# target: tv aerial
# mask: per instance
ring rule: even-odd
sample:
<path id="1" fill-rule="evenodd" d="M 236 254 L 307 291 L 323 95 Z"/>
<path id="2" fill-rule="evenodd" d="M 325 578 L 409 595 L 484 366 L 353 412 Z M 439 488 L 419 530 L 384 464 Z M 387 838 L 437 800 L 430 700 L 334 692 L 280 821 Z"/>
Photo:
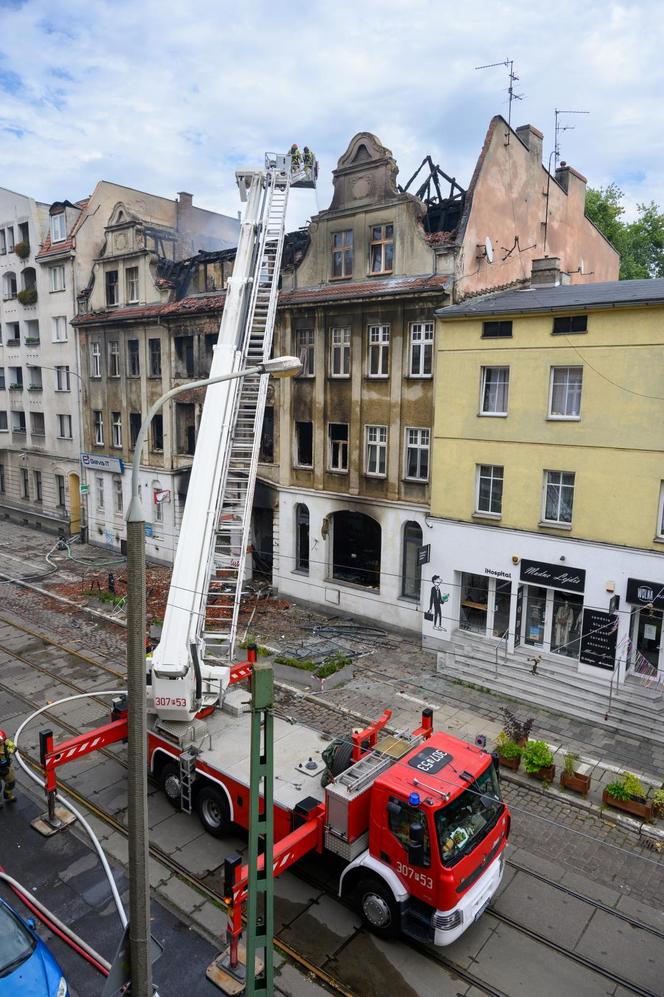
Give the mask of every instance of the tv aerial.
<path id="1" fill-rule="evenodd" d="M 560 133 L 569 130 L 574 130 L 576 126 L 570 125 L 560 125 L 560 115 L 587 115 L 591 112 L 583 110 L 567 110 L 555 108 L 554 149 L 553 155 L 554 157 L 554 172 L 557 167 L 560 159 Z"/>
<path id="2" fill-rule="evenodd" d="M 508 58 L 500 62 L 475 67 L 475 70 L 481 70 L 503 66 L 508 67 L 508 78 L 509 82 L 508 87 L 508 125 L 511 129 L 511 114 L 512 104 L 514 100 L 522 100 L 525 94 L 517 94 L 514 89 L 514 83 L 520 79 L 513 70 L 514 61 Z M 508 133 L 508 142 L 509 140 L 509 131 Z"/>

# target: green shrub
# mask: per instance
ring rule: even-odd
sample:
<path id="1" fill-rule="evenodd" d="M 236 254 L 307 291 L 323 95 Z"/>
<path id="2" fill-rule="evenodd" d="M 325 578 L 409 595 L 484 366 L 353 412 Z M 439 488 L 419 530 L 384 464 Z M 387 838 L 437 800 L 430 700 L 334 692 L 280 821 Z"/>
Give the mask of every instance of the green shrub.
<path id="1" fill-rule="evenodd" d="M 15 254 L 20 258 L 24 259 L 28 257 L 30 253 L 30 245 L 28 241 L 22 241 L 15 244 L 14 249 Z"/>
<path id="2" fill-rule="evenodd" d="M 257 648 L 257 653 L 259 657 L 269 657 L 273 652 L 268 647 L 257 643 L 256 639 L 248 638 L 239 643 L 239 648 L 246 649 L 251 644 L 255 644 Z"/>
<path id="3" fill-rule="evenodd" d="M 544 740 L 529 740 L 522 750 L 522 757 L 525 769 L 527 773 L 536 773 L 541 769 L 552 765 L 553 761 L 553 754 Z"/>
<path id="4" fill-rule="evenodd" d="M 653 799 L 653 809 L 655 816 L 660 818 L 664 817 L 664 786 L 654 792 Z"/>
<path id="5" fill-rule="evenodd" d="M 522 754 L 522 749 L 515 741 L 508 737 L 505 732 L 501 731 L 496 740 L 496 749 L 499 755 L 506 760 L 512 760 L 516 758 L 520 758 Z"/>
<path id="6" fill-rule="evenodd" d="M 571 776 L 575 774 L 577 766 L 579 762 L 579 755 L 568 751 L 565 755 L 564 760 L 564 771 L 566 775 Z"/>
<path id="7" fill-rule="evenodd" d="M 501 707 L 500 710 L 503 716 L 503 729 L 507 737 L 518 744 L 526 742 L 529 737 L 534 722 L 533 718 L 528 718 L 524 720 L 517 718 L 515 714 L 506 707 Z"/>
<path id="8" fill-rule="evenodd" d="M 631 795 L 627 790 L 624 784 L 621 780 L 617 780 L 608 784 L 605 788 L 608 795 L 618 800 L 627 801 L 631 799 Z"/>
<path id="9" fill-rule="evenodd" d="M 350 664 L 352 659 L 349 657 L 341 654 L 337 654 L 322 663 L 317 663 L 310 660 L 305 660 L 279 655 L 273 660 L 277 663 L 307 671 L 313 673 L 316 678 L 322 679 L 328 677 Z"/>
<path id="10" fill-rule="evenodd" d="M 30 287 L 18 292 L 17 297 L 20 303 L 24 305 L 32 305 L 36 303 L 37 299 L 37 291 L 35 287 Z"/>
<path id="11" fill-rule="evenodd" d="M 637 776 L 628 772 L 624 772 L 621 776 L 621 782 L 631 798 L 645 798 L 647 794 L 646 790 Z"/>

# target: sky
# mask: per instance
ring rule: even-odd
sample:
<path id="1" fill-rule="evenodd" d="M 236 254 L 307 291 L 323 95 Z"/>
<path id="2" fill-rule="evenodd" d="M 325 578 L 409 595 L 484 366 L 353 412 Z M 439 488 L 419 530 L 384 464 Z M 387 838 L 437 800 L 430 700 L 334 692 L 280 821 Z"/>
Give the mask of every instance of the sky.
<path id="1" fill-rule="evenodd" d="M 287 224 L 294 229 L 331 201 L 331 172 L 356 132 L 371 131 L 393 152 L 404 184 L 427 154 L 464 187 L 468 185 L 492 115 L 508 113 L 506 66 L 477 70 L 476 66 L 513 60 L 518 79 L 511 124 L 531 123 L 544 132 L 544 161 L 553 149 L 554 109 L 589 111 L 582 115 L 561 115 L 561 156 L 598 187 L 614 182 L 624 191 L 628 217 L 640 202 L 664 203 L 662 100 L 664 93 L 664 5 L 658 0 L 573 0 L 478 0 L 467 7 L 458 0 L 349 0 L 272 3 L 261 0 L 130 0 L 0 0 L 0 185 L 46 202 L 83 198 L 101 178 L 172 198 L 180 189 L 193 193 L 196 205 L 236 216 L 240 203 L 233 176 L 236 168 L 261 166 L 265 151 L 286 151 L 292 142 L 311 146 L 321 162 L 318 191 L 293 191 Z"/>

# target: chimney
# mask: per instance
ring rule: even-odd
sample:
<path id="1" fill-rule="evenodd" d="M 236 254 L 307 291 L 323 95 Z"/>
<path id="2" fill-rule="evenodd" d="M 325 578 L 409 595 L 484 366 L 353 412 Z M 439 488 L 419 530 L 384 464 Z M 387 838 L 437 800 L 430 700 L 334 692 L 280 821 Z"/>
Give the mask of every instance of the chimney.
<path id="1" fill-rule="evenodd" d="M 532 260 L 531 286 L 556 286 L 561 284 L 561 279 L 560 258 L 556 257 L 547 257 Z"/>
<path id="2" fill-rule="evenodd" d="M 562 161 L 556 170 L 555 179 L 566 193 L 570 196 L 579 199 L 585 210 L 585 201 L 587 181 L 586 177 L 571 167 L 566 162 Z"/>
<path id="3" fill-rule="evenodd" d="M 180 210 L 185 210 L 185 211 L 193 206 L 193 195 L 190 193 L 182 191 L 183 192 L 178 192 L 179 206 Z"/>
<path id="4" fill-rule="evenodd" d="M 516 128 L 516 134 L 529 151 L 533 159 L 540 165 L 542 161 L 543 137 L 543 133 L 531 124 L 526 124 Z"/>

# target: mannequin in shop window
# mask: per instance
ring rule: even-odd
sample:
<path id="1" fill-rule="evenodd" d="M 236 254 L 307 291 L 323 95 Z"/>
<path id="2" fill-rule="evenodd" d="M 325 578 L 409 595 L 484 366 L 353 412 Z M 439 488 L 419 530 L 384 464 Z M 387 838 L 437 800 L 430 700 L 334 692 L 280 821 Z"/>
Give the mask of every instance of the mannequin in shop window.
<path id="1" fill-rule="evenodd" d="M 556 613 L 554 624 L 555 624 L 555 630 L 554 634 L 556 647 L 561 647 L 568 644 L 570 639 L 570 634 L 574 620 L 575 613 L 573 607 L 569 602 L 565 601 L 559 607 Z"/>

